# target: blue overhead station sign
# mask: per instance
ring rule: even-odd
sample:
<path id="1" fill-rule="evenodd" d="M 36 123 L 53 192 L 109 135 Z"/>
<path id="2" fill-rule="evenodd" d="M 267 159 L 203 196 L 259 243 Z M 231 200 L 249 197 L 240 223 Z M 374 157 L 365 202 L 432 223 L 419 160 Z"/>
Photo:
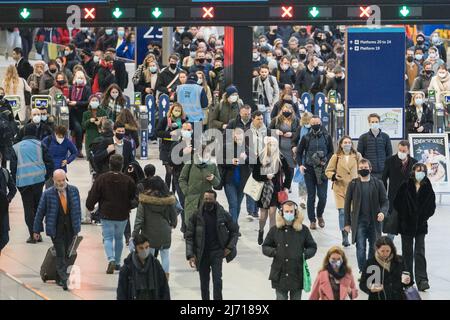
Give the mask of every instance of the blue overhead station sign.
<path id="1" fill-rule="evenodd" d="M 346 54 L 347 60 L 347 93 L 346 91 L 348 133 L 355 139 L 368 130 L 367 116 L 371 113 L 378 113 L 381 117 L 381 128 L 394 139 L 400 139 L 404 137 L 403 119 L 405 100 L 405 57 L 405 28 L 359 28 L 355 27 L 347 30 Z"/>

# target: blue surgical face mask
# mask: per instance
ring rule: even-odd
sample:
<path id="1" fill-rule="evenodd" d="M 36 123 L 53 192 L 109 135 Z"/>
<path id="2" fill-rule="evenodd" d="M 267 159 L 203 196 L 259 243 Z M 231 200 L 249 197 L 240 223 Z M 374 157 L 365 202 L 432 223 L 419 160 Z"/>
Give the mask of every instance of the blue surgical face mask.
<path id="1" fill-rule="evenodd" d="M 421 171 L 419 172 L 415 172 L 415 179 L 419 182 L 421 182 L 425 177 L 425 172 Z"/>
<path id="2" fill-rule="evenodd" d="M 380 129 L 380 124 L 378 123 L 372 123 L 371 125 L 370 123 L 370 128 L 374 130 L 376 130 Z"/>
<path id="3" fill-rule="evenodd" d="M 305 124 L 305 126 L 304 124 L 305 128 L 309 129 L 310 127 L 311 129 L 311 125 L 309 124 Z"/>
<path id="4" fill-rule="evenodd" d="M 287 213 L 288 212 L 284 213 L 283 214 L 284 219 L 288 222 L 290 222 L 294 221 L 295 217 L 295 213 L 292 212 L 291 214 L 291 212 Z"/>
<path id="5" fill-rule="evenodd" d="M 184 130 L 182 130 L 181 133 L 183 138 L 191 138 L 192 136 L 192 131 Z"/>
<path id="6" fill-rule="evenodd" d="M 338 268 L 336 269 L 340 268 L 343 262 L 344 261 L 340 260 L 335 261 L 331 260 L 329 261 L 330 265 L 334 268 Z"/>

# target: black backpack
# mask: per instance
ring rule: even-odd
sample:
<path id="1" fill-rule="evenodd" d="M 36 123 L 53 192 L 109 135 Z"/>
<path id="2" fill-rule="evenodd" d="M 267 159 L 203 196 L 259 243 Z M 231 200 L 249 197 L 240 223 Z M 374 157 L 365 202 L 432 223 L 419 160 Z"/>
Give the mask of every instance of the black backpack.
<path id="1" fill-rule="evenodd" d="M 9 145 L 12 141 L 14 137 L 15 133 L 14 130 L 13 126 L 16 124 L 12 124 L 5 112 L 0 112 L 0 145 Z"/>

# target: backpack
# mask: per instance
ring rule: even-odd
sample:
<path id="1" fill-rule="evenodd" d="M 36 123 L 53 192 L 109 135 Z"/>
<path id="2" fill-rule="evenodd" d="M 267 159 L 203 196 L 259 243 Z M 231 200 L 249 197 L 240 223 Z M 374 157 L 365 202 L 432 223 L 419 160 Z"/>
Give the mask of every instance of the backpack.
<path id="1" fill-rule="evenodd" d="M 12 141 L 14 137 L 14 131 L 11 126 L 11 124 L 7 116 L 6 116 L 4 112 L 0 113 L 0 145 L 8 145 L 8 143 Z"/>
<path id="2" fill-rule="evenodd" d="M 87 159 L 95 173 L 97 173 L 100 171 L 98 167 L 96 161 L 95 163 L 94 155 L 97 148 L 100 145 L 101 141 L 97 142 L 94 142 L 89 145 L 88 153 L 87 155 Z"/>

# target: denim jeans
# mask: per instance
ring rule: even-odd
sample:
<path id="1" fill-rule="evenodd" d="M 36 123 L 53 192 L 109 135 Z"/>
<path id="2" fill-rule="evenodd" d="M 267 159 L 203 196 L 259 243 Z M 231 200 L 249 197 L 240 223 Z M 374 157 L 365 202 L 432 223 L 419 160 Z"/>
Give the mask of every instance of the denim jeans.
<path id="1" fill-rule="evenodd" d="M 276 299 L 279 300 L 288 300 L 288 295 L 290 292 L 290 300 L 301 300 L 302 290 L 293 290 L 287 291 L 276 289 Z"/>
<path id="2" fill-rule="evenodd" d="M 373 221 L 370 225 L 363 223 L 359 223 L 357 228 L 356 239 L 356 252 L 358 265 L 360 272 L 364 269 L 367 259 L 374 256 L 375 247 L 375 243 L 377 239 L 382 235 L 380 229 L 375 226 Z M 369 244 L 368 257 L 367 255 L 367 240 Z"/>
<path id="3" fill-rule="evenodd" d="M 344 230 L 345 224 L 345 217 L 344 210 L 345 209 L 342 208 L 338 209 L 339 217 L 339 228 L 341 231 Z"/>
<path id="4" fill-rule="evenodd" d="M 101 220 L 102 226 L 102 230 L 104 243 L 104 247 L 108 262 L 115 262 L 118 266 L 121 261 L 121 257 L 124 245 L 124 232 L 127 224 L 127 220 L 119 221 L 103 219 Z"/>
<path id="5" fill-rule="evenodd" d="M 244 193 L 241 186 L 237 187 L 236 186 L 236 185 L 232 183 L 227 183 L 224 187 L 229 206 L 229 211 L 232 217 L 233 221 L 237 223 L 239 218 L 240 210 L 244 195 Z"/>
<path id="6" fill-rule="evenodd" d="M 264 124 L 265 124 L 267 128 L 269 128 L 271 120 L 271 112 L 267 110 L 267 111 L 263 113 Z"/>
<path id="7" fill-rule="evenodd" d="M 317 218 L 322 218 L 326 204 L 327 196 L 328 180 L 324 181 L 323 180 L 321 184 L 317 184 L 316 176 L 312 168 L 308 167 L 304 174 L 305 182 L 308 194 L 307 203 L 307 211 L 310 222 L 316 222 L 315 204 L 316 192 L 319 199 L 317 206 Z"/>
<path id="8" fill-rule="evenodd" d="M 159 254 L 161 258 L 161 264 L 163 269 L 165 273 L 169 273 L 170 261 L 170 249 L 158 249 Z M 156 249 L 152 248 L 151 247 L 150 252 L 154 257 Z"/>
<path id="9" fill-rule="evenodd" d="M 246 202 L 247 212 L 250 214 L 256 214 L 258 211 L 257 204 L 255 200 L 248 195 L 246 195 Z"/>

